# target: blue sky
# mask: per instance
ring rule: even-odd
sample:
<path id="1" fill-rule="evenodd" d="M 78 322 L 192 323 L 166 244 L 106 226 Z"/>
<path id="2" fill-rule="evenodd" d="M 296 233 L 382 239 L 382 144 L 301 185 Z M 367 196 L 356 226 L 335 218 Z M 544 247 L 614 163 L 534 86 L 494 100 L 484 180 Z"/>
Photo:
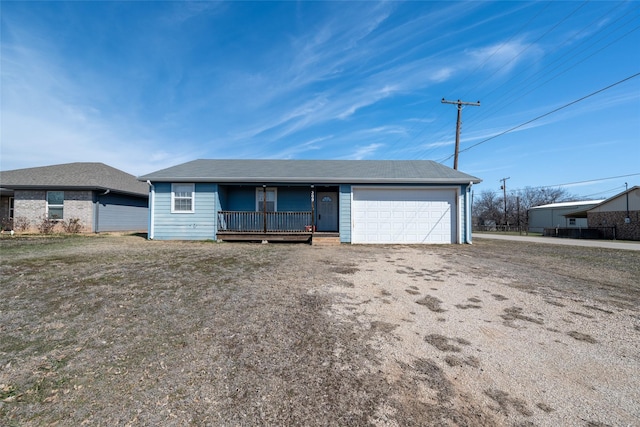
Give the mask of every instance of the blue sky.
<path id="1" fill-rule="evenodd" d="M 570 193 L 590 198 L 606 198 L 640 181 L 640 2 L 151 2 L 1 2 L 1 170 L 80 161 L 102 162 L 138 176 L 197 158 L 362 159 L 431 159 L 453 167 L 457 106 L 440 103 L 442 98 L 482 103 L 464 108 L 458 169 L 484 180 L 474 191 L 500 190 L 500 179 L 508 177 L 507 189 L 562 185 Z"/>

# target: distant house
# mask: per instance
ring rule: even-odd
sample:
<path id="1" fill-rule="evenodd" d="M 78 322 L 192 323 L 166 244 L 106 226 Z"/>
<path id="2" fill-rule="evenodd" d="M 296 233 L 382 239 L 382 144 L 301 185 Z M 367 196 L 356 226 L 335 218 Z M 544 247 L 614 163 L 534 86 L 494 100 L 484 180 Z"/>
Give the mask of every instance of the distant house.
<path id="1" fill-rule="evenodd" d="M 528 226 L 528 232 L 543 233 L 544 229 L 557 228 L 587 228 L 587 222 L 586 218 L 568 218 L 564 215 L 575 211 L 588 209 L 597 205 L 604 200 L 594 200 L 590 201 L 585 201 L 563 202 L 537 206 L 529 209 L 528 214 L 529 221 Z"/>
<path id="2" fill-rule="evenodd" d="M 0 172 L 0 214 L 5 228 L 20 225 L 34 231 L 44 219 L 66 221 L 77 218 L 84 232 L 131 231 L 145 231 L 148 220 L 148 185 L 138 181 L 136 177 L 102 163 L 71 163 L 48 166 L 4 171 Z"/>
<path id="3" fill-rule="evenodd" d="M 149 239 L 280 240 L 307 240 L 331 237 L 342 243 L 409 243 L 471 243 L 470 187 L 480 179 L 431 161 L 359 161 L 337 160 L 196 160 L 145 175 L 137 179 L 151 183 Z"/>
<path id="4" fill-rule="evenodd" d="M 571 212 L 566 215 L 567 219 L 586 220 L 589 228 L 612 229 L 611 236 L 616 239 L 625 240 L 640 240 L 640 186 L 635 186 L 629 189 L 586 209 Z"/>

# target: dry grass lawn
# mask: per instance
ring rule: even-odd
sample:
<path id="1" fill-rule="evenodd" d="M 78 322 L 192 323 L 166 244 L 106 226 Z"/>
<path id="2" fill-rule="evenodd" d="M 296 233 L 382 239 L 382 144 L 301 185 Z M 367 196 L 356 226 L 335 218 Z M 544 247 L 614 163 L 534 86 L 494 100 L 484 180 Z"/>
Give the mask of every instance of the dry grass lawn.
<path id="1" fill-rule="evenodd" d="M 394 426 L 421 425 L 473 426 L 638 425 L 640 418 L 638 375 L 640 371 L 640 252 L 480 240 L 469 246 L 360 246 L 318 247 L 300 244 L 246 244 L 148 241 L 138 236 L 69 236 L 0 238 L 0 426 L 83 425 L 167 425 L 228 426 L 279 425 Z"/>

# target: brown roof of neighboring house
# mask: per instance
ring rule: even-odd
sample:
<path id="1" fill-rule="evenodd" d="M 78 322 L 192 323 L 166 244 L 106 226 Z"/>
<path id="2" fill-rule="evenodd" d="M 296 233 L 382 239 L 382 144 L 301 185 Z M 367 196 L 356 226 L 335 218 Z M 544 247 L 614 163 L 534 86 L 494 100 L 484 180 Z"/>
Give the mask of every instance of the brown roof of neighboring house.
<path id="1" fill-rule="evenodd" d="M 73 163 L 4 171 L 0 171 L 0 187 L 11 190 L 20 189 L 32 189 L 105 190 L 110 190 L 114 192 L 148 197 L 148 185 L 137 180 L 135 176 L 102 163 L 92 162 L 79 162 Z"/>

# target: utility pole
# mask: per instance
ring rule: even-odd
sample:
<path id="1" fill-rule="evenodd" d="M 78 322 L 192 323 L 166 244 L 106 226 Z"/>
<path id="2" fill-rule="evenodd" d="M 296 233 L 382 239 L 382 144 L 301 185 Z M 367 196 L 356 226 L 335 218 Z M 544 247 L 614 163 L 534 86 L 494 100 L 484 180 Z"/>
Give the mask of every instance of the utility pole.
<path id="1" fill-rule="evenodd" d="M 625 182 L 625 186 L 626 202 L 626 212 L 625 223 L 630 223 L 629 208 L 629 199 L 628 184 L 629 183 Z"/>
<path id="2" fill-rule="evenodd" d="M 506 180 L 510 179 L 510 177 L 502 178 L 500 181 L 503 183 L 501 187 L 503 191 L 504 197 L 503 195 L 504 201 L 504 220 L 505 230 L 506 232 L 507 220 L 507 206 L 506 187 Z"/>
<path id="3" fill-rule="evenodd" d="M 519 194 L 516 198 L 517 204 L 517 226 L 519 234 L 522 235 L 521 227 L 520 214 L 520 201 Z"/>
<path id="4" fill-rule="evenodd" d="M 463 105 L 480 106 L 480 101 L 474 102 L 464 102 L 459 100 L 455 101 L 449 101 L 442 98 L 441 102 L 447 104 L 452 104 L 457 105 L 457 114 L 456 137 L 455 141 L 454 162 L 454 169 L 457 170 L 458 168 L 458 158 L 460 138 L 461 122 L 461 114 Z"/>

